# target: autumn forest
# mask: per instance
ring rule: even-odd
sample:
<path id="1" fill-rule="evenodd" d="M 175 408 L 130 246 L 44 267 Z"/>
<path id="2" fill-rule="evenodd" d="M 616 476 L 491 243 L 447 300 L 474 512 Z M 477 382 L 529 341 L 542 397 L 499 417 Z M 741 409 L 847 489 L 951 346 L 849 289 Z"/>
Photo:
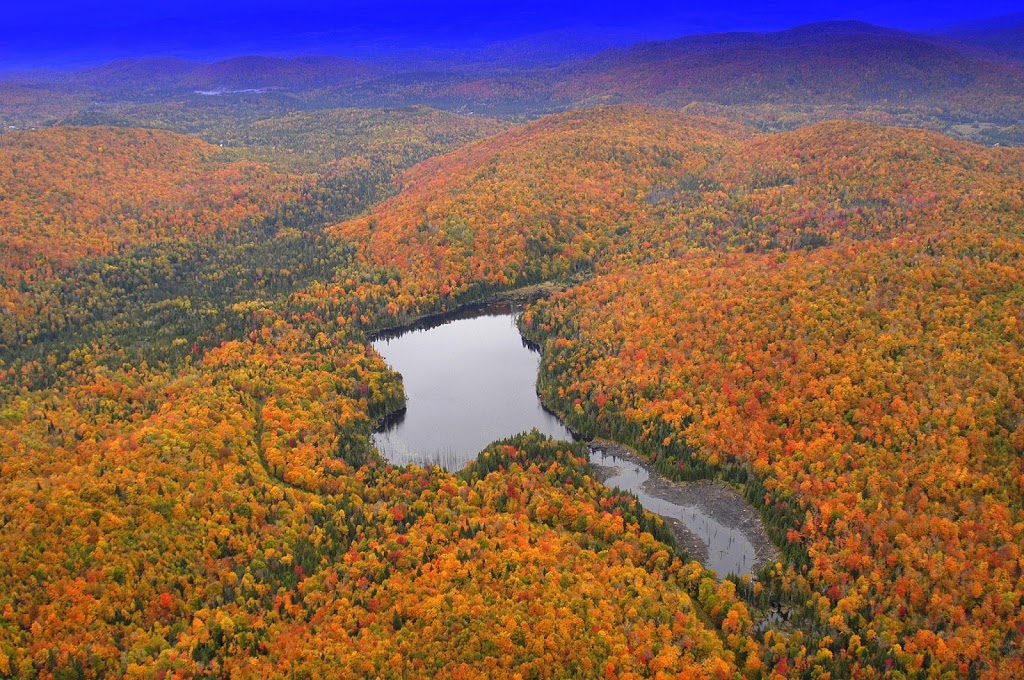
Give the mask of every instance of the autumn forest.
<path id="1" fill-rule="evenodd" d="M 501 61 L 442 69 L 336 58 L 128 59 L 66 73 L 24 72 L 0 79 L 0 619 L 0 678 L 376 677 L 993 678 L 1024 677 L 1024 149 L 1024 60 L 973 33 L 937 36 L 834 21 L 770 33 L 703 35 L 612 49 L 548 64 Z M 461 469 L 389 463 L 372 444 L 372 432 L 407 403 L 402 378 L 370 344 L 378 334 L 487 300 L 525 300 L 518 331 L 541 356 L 535 391 L 578 441 L 510 431 Z M 595 438 L 628 448 L 669 484 L 717 483 L 735 491 L 759 516 L 776 557 L 750 574 L 716 574 L 678 544 L 666 521 L 602 479 L 587 446 Z"/>

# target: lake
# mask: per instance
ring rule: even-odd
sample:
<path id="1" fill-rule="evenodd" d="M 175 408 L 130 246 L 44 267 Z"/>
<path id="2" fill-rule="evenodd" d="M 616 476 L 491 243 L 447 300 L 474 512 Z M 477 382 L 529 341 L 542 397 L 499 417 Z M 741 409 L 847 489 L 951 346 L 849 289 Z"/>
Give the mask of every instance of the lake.
<path id="1" fill-rule="evenodd" d="M 372 345 L 391 367 L 402 375 L 407 399 L 405 412 L 390 418 L 372 440 L 385 459 L 395 464 L 439 465 L 453 472 L 461 469 L 491 442 L 534 429 L 559 440 L 569 441 L 573 437 L 556 416 L 544 409 L 535 390 L 541 355 L 525 343 L 516 325 L 518 313 L 491 307 L 468 318 L 451 319 L 403 331 L 375 340 Z M 672 484 L 622 447 L 593 444 L 590 451 L 592 463 L 604 472 L 605 483 L 635 494 L 645 508 L 664 517 L 671 524 L 678 543 L 720 575 L 749 573 L 774 552 L 757 514 L 736 492 L 720 484 Z"/>
<path id="2" fill-rule="evenodd" d="M 452 471 L 460 469 L 490 443 L 535 428 L 557 440 L 572 440 L 571 434 L 554 415 L 544 409 L 536 393 L 540 354 L 526 346 L 515 324 L 518 314 L 505 312 L 453 320 L 431 328 L 409 330 L 396 337 L 377 339 L 372 345 L 391 367 L 402 375 L 407 398 L 405 414 L 389 419 L 385 430 L 374 434 L 373 443 L 389 461 L 401 465 L 413 462 L 422 465 L 439 464 Z"/>

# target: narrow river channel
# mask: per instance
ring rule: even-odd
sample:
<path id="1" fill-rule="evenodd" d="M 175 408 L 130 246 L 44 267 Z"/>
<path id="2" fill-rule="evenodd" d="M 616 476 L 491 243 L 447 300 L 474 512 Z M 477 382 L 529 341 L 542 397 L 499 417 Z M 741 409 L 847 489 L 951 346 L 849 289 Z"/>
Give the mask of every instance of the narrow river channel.
<path id="1" fill-rule="evenodd" d="M 402 374 L 407 398 L 406 411 L 390 420 L 372 439 L 376 447 L 388 460 L 396 464 L 440 465 L 455 472 L 461 468 L 491 442 L 535 428 L 557 440 L 569 440 L 573 437 L 555 415 L 545 410 L 535 392 L 540 356 L 525 344 L 516 325 L 517 313 L 489 308 L 470 318 L 461 318 L 376 339 L 372 345 L 394 370 Z M 677 539 L 693 556 L 721 575 L 750 573 L 771 551 L 756 513 L 737 493 L 721 485 L 705 484 L 681 485 L 668 482 L 629 452 L 614 445 L 591 444 L 591 461 L 599 469 L 606 484 L 635 494 L 645 508 L 663 516 L 670 524 Z"/>
<path id="2" fill-rule="evenodd" d="M 615 453 L 598 444 L 591 446 L 591 463 L 607 471 L 604 481 L 605 485 L 631 491 L 646 509 L 662 516 L 672 525 L 678 541 L 706 566 L 720 575 L 750 573 L 757 560 L 757 551 L 741 527 L 731 526 L 715 518 L 714 513 L 721 507 L 723 499 L 727 503 L 746 503 L 740 499 L 721 498 L 720 494 L 729 492 L 718 485 L 702 484 L 673 484 L 662 479 L 637 459 L 625 452 Z M 737 517 L 733 524 L 743 524 L 743 519 Z"/>

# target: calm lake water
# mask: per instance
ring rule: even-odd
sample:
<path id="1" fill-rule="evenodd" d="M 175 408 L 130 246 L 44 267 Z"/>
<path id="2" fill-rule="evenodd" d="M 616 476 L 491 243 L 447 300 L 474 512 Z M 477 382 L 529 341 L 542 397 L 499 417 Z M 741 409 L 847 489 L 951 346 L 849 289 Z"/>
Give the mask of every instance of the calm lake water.
<path id="1" fill-rule="evenodd" d="M 485 313 L 479 317 L 455 319 L 432 327 L 409 330 L 393 337 L 375 340 L 372 345 L 391 367 L 402 375 L 407 398 L 406 413 L 391 419 L 383 430 L 372 435 L 374 444 L 386 459 L 395 464 L 440 465 L 453 472 L 462 468 L 490 443 L 535 428 L 557 440 L 572 440 L 571 433 L 542 406 L 535 389 L 541 355 L 526 346 L 516 326 L 517 313 Z M 750 572 L 755 560 L 755 549 L 739 529 L 727 527 L 710 515 L 714 508 L 673 502 L 648 489 L 649 473 L 640 466 L 608 455 L 595 446 L 590 452 L 593 464 L 618 469 L 605 483 L 636 494 L 642 505 L 650 511 L 682 522 L 708 549 L 705 564 L 721 575 Z"/>
<path id="2" fill-rule="evenodd" d="M 408 331 L 395 338 L 377 340 L 372 344 L 389 365 L 403 376 L 407 402 L 405 415 L 392 421 L 386 430 L 374 435 L 374 444 L 387 459 L 396 464 L 415 462 L 421 465 L 439 464 L 452 471 L 460 469 L 490 443 L 535 428 L 555 439 L 571 441 L 572 436 L 556 417 L 544 410 L 535 392 L 540 355 L 526 346 L 515 324 L 516 314 L 504 313 L 451 321 L 429 329 Z"/>

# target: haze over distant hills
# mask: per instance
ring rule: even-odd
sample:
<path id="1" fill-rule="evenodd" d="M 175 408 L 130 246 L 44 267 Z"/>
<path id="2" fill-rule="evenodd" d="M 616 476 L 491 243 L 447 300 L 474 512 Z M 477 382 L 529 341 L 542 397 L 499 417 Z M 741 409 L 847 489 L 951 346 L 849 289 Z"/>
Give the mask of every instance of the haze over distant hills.
<path id="1" fill-rule="evenodd" d="M 236 57 L 212 63 L 205 63 L 169 57 L 122 59 L 72 74 L 68 79 L 69 84 L 108 90 L 142 91 L 161 90 L 207 91 L 248 90 L 271 88 L 304 89 L 342 84 L 368 78 L 379 70 L 366 63 L 333 56 L 307 56 L 284 59 L 273 57 L 249 55 Z"/>
<path id="2" fill-rule="evenodd" d="M 276 55 L 327 54 L 350 57 L 406 57 L 413 53 L 487 50 L 491 45 L 517 42 L 545 34 L 562 36 L 557 42 L 579 52 L 614 47 L 641 40 L 662 40 L 686 35 L 732 31 L 774 31 L 800 24 L 851 18 L 906 30 L 934 32 L 950 25 L 1021 11 L 1016 0 L 977 0 L 971 3 L 933 2 L 851 2 L 847 0 L 825 3 L 791 0 L 781 3 L 754 3 L 744 0 L 693 4 L 664 0 L 647 0 L 635 3 L 584 2 L 580 0 L 522 0 L 512 3 L 495 0 L 394 0 L 386 4 L 364 0 L 199 0 L 125 5 L 117 3 L 53 0 L 44 6 L 25 2 L 7 3 L 3 12 L 4 39 L 0 43 L 0 71 L 44 67 L 66 70 L 93 66 L 117 58 L 166 55 L 208 62 L 244 54 Z"/>
<path id="3" fill-rule="evenodd" d="M 769 33 L 741 32 L 698 34 L 670 40 L 637 42 L 620 48 L 598 49 L 606 44 L 626 40 L 626 33 L 586 34 L 551 32 L 491 43 L 485 47 L 429 53 L 421 63 L 411 53 L 403 58 L 356 59 L 326 56 L 281 57 L 246 55 L 210 62 L 170 57 L 123 58 L 63 75 L 32 72 L 9 79 L 28 84 L 51 82 L 99 91 L 281 88 L 299 90 L 378 79 L 381 91 L 394 87 L 390 81 L 402 73 L 401 82 L 443 81 L 470 73 L 473 79 L 516 67 L 533 67 L 516 74 L 521 81 L 536 79 L 550 85 L 552 96 L 577 97 L 580 93 L 648 97 L 674 93 L 682 97 L 727 100 L 759 95 L 755 92 L 732 92 L 733 88 L 755 80 L 765 96 L 784 97 L 787 88 L 808 87 L 807 96 L 849 94 L 860 86 L 868 97 L 900 96 L 930 88 L 962 89 L 983 80 L 1011 79 L 1004 84 L 1013 87 L 1022 67 L 999 58 L 1014 55 L 1015 37 L 1024 30 L 1024 14 L 1005 22 L 994 21 L 959 28 L 943 35 L 916 34 L 855 21 L 822 22 Z M 965 49 L 963 44 L 993 46 L 989 54 Z"/>
<path id="4" fill-rule="evenodd" d="M 0 81 L 0 122 L 17 127 L 71 123 L 134 124 L 197 132 L 215 109 L 237 116 L 239 107 L 254 119 L 295 109 L 316 109 L 342 106 L 397 107 L 421 104 L 449 110 L 526 118 L 594 103 L 634 102 L 654 104 L 731 117 L 769 129 L 783 129 L 828 118 L 856 116 L 881 123 L 926 127 L 969 139 L 1005 144 L 1024 141 L 1024 63 L 1014 56 L 1014 36 L 1021 26 L 1019 16 L 961 27 L 944 34 L 915 33 L 854 21 L 819 22 L 779 31 L 710 33 L 665 40 L 635 42 L 637 31 L 542 31 L 526 36 L 455 47 L 443 45 L 372 53 L 374 58 L 245 55 L 209 62 L 169 57 L 128 58 L 68 73 L 39 71 Z M 189 112 L 189 125 L 183 128 L 181 105 Z M 153 111 L 157 102 L 166 102 L 165 110 Z"/>
<path id="5" fill-rule="evenodd" d="M 990 49 L 999 54 L 1017 59 L 1024 60 L 1024 12 L 997 18 L 977 21 L 958 25 L 946 30 L 943 35 L 969 43 Z"/>
<path id="6" fill-rule="evenodd" d="M 851 21 L 812 24 L 772 33 L 731 33 L 688 36 L 677 40 L 639 44 L 624 50 L 609 51 L 564 70 L 556 91 L 566 88 L 575 96 L 619 96 L 631 99 L 654 99 L 661 103 L 681 104 L 704 100 L 731 103 L 750 101 L 894 101 L 957 95 L 983 86 L 1010 95 L 1024 91 L 1024 72 L 1018 67 L 968 54 L 953 45 L 930 37 Z"/>

